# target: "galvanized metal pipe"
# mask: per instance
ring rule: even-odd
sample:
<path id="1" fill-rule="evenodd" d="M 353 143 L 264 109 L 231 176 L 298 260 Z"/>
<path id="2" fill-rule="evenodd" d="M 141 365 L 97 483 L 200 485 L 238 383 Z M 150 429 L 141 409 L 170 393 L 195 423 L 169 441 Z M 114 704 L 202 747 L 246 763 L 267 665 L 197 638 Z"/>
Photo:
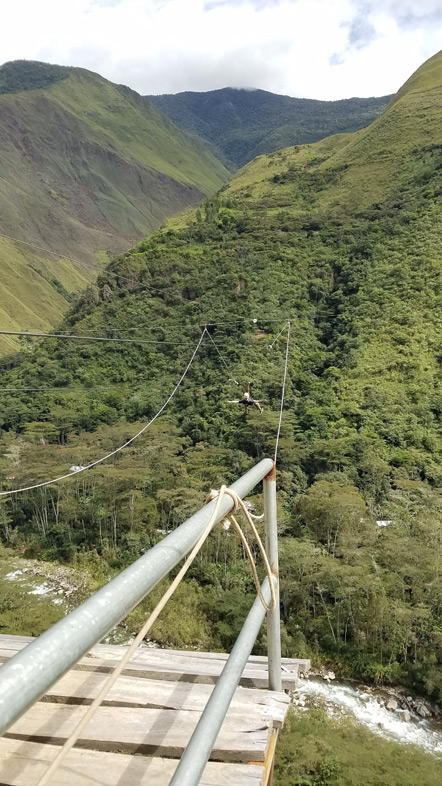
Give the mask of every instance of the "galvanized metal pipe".
<path id="1" fill-rule="evenodd" d="M 215 499 L 195 514 L 138 560 L 0 668 L 0 735 L 16 720 L 62 676 L 136 606 L 177 563 L 193 548 L 207 525 L 216 504 Z M 242 498 L 260 482 L 271 469 L 273 462 L 269 459 L 264 459 L 230 487 Z M 234 505 L 232 499 L 226 494 L 220 508 L 218 521 L 225 517 Z"/>
<path id="2" fill-rule="evenodd" d="M 259 598 L 256 598 L 235 644 L 190 740 L 171 781 L 169 786 L 197 786 L 209 758 L 219 732 L 259 631 L 265 615 L 265 610 Z M 270 587 L 267 577 L 262 585 L 263 596 L 268 604 L 271 600 Z"/>
<path id="3" fill-rule="evenodd" d="M 266 549 L 272 572 L 278 579 L 278 584 L 275 590 L 276 600 L 276 608 L 267 614 L 267 637 L 269 686 L 270 690 L 281 691 L 281 651 L 280 618 L 279 577 L 277 518 L 276 477 L 276 469 L 274 466 L 272 470 L 264 479 L 263 487 L 264 493 L 264 516 Z"/>

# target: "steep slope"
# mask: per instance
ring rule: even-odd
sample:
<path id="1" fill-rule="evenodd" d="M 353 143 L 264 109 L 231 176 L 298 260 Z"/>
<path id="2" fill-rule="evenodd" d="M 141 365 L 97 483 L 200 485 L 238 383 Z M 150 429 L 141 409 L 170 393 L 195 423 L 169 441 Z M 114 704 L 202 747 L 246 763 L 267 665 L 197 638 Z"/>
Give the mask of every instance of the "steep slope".
<path id="1" fill-rule="evenodd" d="M 0 238 L 4 261 L 2 272 L 8 280 L 12 294 L 19 302 L 19 309 L 11 304 L 9 293 L 3 292 L 0 308 L 17 313 L 16 321 L 23 327 L 40 327 L 51 324 L 60 318 L 67 305 L 64 291 L 72 292 L 94 278 L 94 272 L 68 262 L 57 263 L 65 257 L 77 258 L 91 267 L 98 266 L 97 252 L 118 251 L 161 224 L 164 219 L 216 190 L 226 180 L 226 170 L 203 146 L 179 130 L 161 113 L 128 88 L 114 85 L 95 74 L 84 70 L 18 61 L 0 67 L 0 233 L 55 252 L 53 256 L 19 244 L 12 248 L 9 239 Z M 19 318 L 20 310 L 28 315 L 23 323 Z M 28 270 L 30 265 L 38 269 L 37 276 Z"/>
<path id="2" fill-rule="evenodd" d="M 274 454 L 285 354 L 284 321 L 292 319 L 286 397 L 278 455 L 284 640 L 286 654 L 325 653 L 345 673 L 379 681 L 407 680 L 415 688 L 442 698 L 441 596 L 442 424 L 442 212 L 440 120 L 442 87 L 441 53 L 421 67 L 386 110 L 368 129 L 263 156 L 250 163 L 182 229 L 160 231 L 113 261 L 67 317 L 63 327 L 78 333 L 132 339 L 131 343 L 53 340 L 24 343 L 22 353 L 3 364 L 2 388 L 47 387 L 44 391 L 4 393 L 0 403 L 2 429 L 0 471 L 5 488 L 61 474 L 72 464 L 86 464 L 127 439 L 160 408 L 185 367 L 206 323 L 224 360 L 207 337 L 166 416 L 111 463 L 49 488 L 6 502 L 0 510 L 0 530 L 9 541 L 54 556 L 74 559 L 79 550 L 114 565 L 133 558 L 202 503 L 207 489 L 238 475 L 258 457 Z M 168 642 L 230 647 L 253 591 L 236 540 L 216 533 L 158 638 Z M 262 416 L 253 411 L 246 420 L 229 400 L 239 397 L 233 376 L 241 385 L 252 379 L 255 393 L 266 400 Z"/>
<path id="3" fill-rule="evenodd" d="M 433 179 L 437 191 L 437 161 L 441 147 L 440 134 L 442 115 L 441 97 L 442 67 L 442 54 L 439 53 L 426 62 L 404 85 L 383 113 L 369 127 L 348 135 L 336 135 L 311 146 L 298 146 L 256 159 L 244 168 L 231 182 L 232 192 L 252 195 L 261 199 L 267 195 L 276 202 L 285 201 L 291 210 L 305 210 L 308 205 L 324 210 L 343 209 L 351 213 L 366 209 L 399 193 L 404 204 L 397 204 L 395 210 L 401 210 L 407 200 L 407 192 L 412 200 L 418 188 Z"/>
<path id="4" fill-rule="evenodd" d="M 209 143 L 213 152 L 234 170 L 262 153 L 268 153 L 291 145 L 314 142 L 335 133 L 352 131 L 368 125 L 381 113 L 392 96 L 376 98 L 354 98 L 337 101 L 322 101 L 284 96 L 257 89 L 251 90 L 224 88 L 203 93 L 197 92 L 188 92 L 145 97 L 173 120 L 178 126 Z"/>

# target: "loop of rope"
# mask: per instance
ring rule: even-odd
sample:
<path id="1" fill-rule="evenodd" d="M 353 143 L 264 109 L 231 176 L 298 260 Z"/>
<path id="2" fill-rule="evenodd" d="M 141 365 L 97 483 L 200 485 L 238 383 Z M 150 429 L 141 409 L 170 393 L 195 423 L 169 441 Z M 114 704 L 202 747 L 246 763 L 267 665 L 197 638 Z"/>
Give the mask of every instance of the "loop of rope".
<path id="1" fill-rule="evenodd" d="M 228 489 L 223 486 L 220 491 L 212 490 L 206 501 L 216 498 L 222 492 L 230 496 L 234 503 L 234 509 L 220 522 L 227 530 L 232 523 L 239 535 L 244 547 L 251 569 L 257 593 L 263 606 L 267 612 L 275 611 L 276 605 L 276 596 L 273 581 L 274 576 L 262 541 L 253 520 L 261 520 L 264 516 L 254 516 L 250 513 L 242 499 L 232 490 Z M 242 529 L 234 515 L 239 507 L 245 517 L 255 539 L 264 564 L 265 571 L 269 582 L 271 595 L 271 602 L 269 606 L 263 596 L 254 558 L 249 544 Z"/>
<path id="2" fill-rule="evenodd" d="M 39 781 L 37 786 L 46 786 L 51 782 L 52 777 L 76 742 L 84 729 L 98 709 L 105 697 L 144 638 L 175 591 L 209 535 L 215 523 L 225 494 L 232 498 L 234 506 L 228 517 L 236 528 L 241 538 L 251 565 L 257 591 L 264 608 L 268 611 L 273 611 L 276 606 L 276 596 L 273 581 L 273 576 L 264 547 L 254 524 L 241 498 L 233 491 L 223 485 L 219 492 L 215 492 L 217 500 L 214 510 L 206 527 L 179 572 L 150 615 L 119 663 L 107 678 L 96 697 L 59 751 L 47 770 Z M 271 595 L 271 605 L 267 605 L 261 591 L 255 563 L 250 547 L 240 526 L 233 515 L 240 506 L 257 541 L 260 552 L 263 558 L 266 571 L 269 580 Z"/>
<path id="3" fill-rule="evenodd" d="M 262 593 L 255 561 L 249 544 L 241 527 L 233 514 L 235 511 L 231 512 L 227 518 L 231 521 L 239 535 L 245 549 L 250 565 L 257 593 L 260 600 L 267 613 L 275 610 L 276 606 L 276 596 L 273 579 L 275 578 L 273 573 L 262 541 L 250 514 L 241 498 L 228 488 L 224 493 L 228 493 L 241 509 L 247 521 L 258 546 L 259 551 L 263 560 L 265 571 L 269 582 L 271 597 L 271 601 L 268 605 Z"/>

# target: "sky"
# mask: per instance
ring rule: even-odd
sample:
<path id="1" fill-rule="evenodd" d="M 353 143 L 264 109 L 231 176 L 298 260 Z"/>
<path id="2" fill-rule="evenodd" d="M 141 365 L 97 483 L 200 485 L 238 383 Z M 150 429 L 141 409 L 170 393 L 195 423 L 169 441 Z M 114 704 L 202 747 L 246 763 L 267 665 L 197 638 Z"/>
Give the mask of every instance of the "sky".
<path id="1" fill-rule="evenodd" d="M 331 100 L 356 96 L 378 96 L 394 93 L 422 62 L 442 48 L 442 0 L 68 0 L 17 0 L 2 4 L 2 32 L 0 47 L 0 62 L 17 59 L 29 59 L 88 68 L 115 82 L 128 85 L 142 94 L 174 93 L 186 90 L 203 91 L 226 87 L 258 88 L 292 96 Z"/>

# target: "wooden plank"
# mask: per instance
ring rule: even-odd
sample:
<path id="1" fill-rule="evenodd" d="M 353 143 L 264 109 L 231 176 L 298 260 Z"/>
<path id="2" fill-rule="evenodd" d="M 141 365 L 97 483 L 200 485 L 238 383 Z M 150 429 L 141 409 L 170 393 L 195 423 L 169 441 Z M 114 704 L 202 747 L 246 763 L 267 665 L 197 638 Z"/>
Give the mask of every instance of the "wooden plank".
<path id="1" fill-rule="evenodd" d="M 11 647 L 15 648 L 16 646 L 21 645 L 21 647 L 25 646 L 33 641 L 34 641 L 34 637 L 13 635 L 7 634 L 0 634 L 0 646 L 5 647 Z"/>
<path id="2" fill-rule="evenodd" d="M 188 743 L 200 716 L 199 712 L 118 707 L 100 707 L 80 737 L 76 747 L 100 750 L 130 752 L 175 757 L 181 756 Z M 216 741 L 210 759 L 225 761 L 264 761 L 272 722 L 255 717 L 256 713 L 250 712 L 242 715 L 227 715 Z M 83 707 L 38 702 L 12 725 L 5 736 L 43 743 L 62 744 L 71 733 L 84 713 Z"/>
<path id="3" fill-rule="evenodd" d="M 220 661 L 225 662 L 229 655 L 225 653 L 208 652 L 191 650 L 175 650 L 145 647 L 140 647 L 135 657 L 143 659 L 173 659 L 188 658 Z M 90 654 L 96 657 L 113 659 L 122 657 L 127 649 L 127 645 L 119 645 L 97 644 L 91 649 Z M 18 651 L 35 640 L 31 637 L 4 635 L 0 636 L 0 650 L 7 649 Z M 310 659 L 281 658 L 282 665 L 289 669 L 296 665 L 301 673 L 307 672 L 310 668 Z M 252 668 L 256 664 L 267 667 L 267 656 L 250 655 L 247 666 Z"/>
<path id="4" fill-rule="evenodd" d="M 205 663 L 190 664 L 186 667 L 181 667 L 174 668 L 174 664 L 149 664 L 142 661 L 130 660 L 123 673 L 128 676 L 136 676 L 159 680 L 164 680 L 202 683 L 203 684 L 215 684 L 221 672 L 222 667 Z M 248 670 L 246 666 L 240 681 L 241 686 L 267 689 L 268 685 L 268 671 Z M 108 672 L 114 668 L 119 661 L 107 659 L 102 659 L 85 657 L 74 668 L 89 671 Z M 282 672 L 282 690 L 296 689 L 298 682 L 298 674 L 294 672 L 287 673 Z"/>
<path id="5" fill-rule="evenodd" d="M 188 656 L 198 658 L 202 658 L 210 660 L 221 660 L 225 662 L 229 656 L 229 653 L 209 652 L 194 650 L 166 650 L 176 656 Z M 305 673 L 311 669 L 311 659 L 306 659 L 282 657 L 281 660 L 282 665 L 288 668 L 296 665 L 301 673 Z M 267 666 L 268 660 L 267 656 L 251 655 L 248 660 L 248 665 L 259 664 Z M 145 651 L 160 652 L 164 650 L 147 648 L 141 647 L 140 652 L 144 653 Z M 125 645 L 112 645 L 118 647 L 123 652 Z M 95 645 L 100 648 L 103 645 Z"/>
<path id="6" fill-rule="evenodd" d="M 188 659 L 187 663 L 176 664 L 173 658 L 168 658 L 167 651 L 162 651 L 164 660 L 141 658 L 131 659 L 122 673 L 127 676 L 141 677 L 158 680 L 193 682 L 205 684 L 215 684 L 224 666 L 224 662 L 207 661 Z M 80 670 L 107 673 L 115 668 L 119 661 L 108 658 L 98 658 L 91 654 L 88 654 L 78 662 L 74 668 Z M 250 668 L 246 666 L 240 681 L 241 686 L 267 689 L 268 685 L 268 673 L 266 669 Z M 296 689 L 298 682 L 298 676 L 297 667 L 293 667 L 293 671 L 282 673 L 282 690 Z M 13 650 L 0 650 L 0 658 L 4 661 L 15 654 Z"/>
<path id="7" fill-rule="evenodd" d="M 177 765 L 177 761 L 163 758 L 149 758 L 142 756 L 130 756 L 122 754 L 73 749 L 58 770 L 54 784 L 61 786 L 168 786 Z M 0 781 L 11 786 L 36 786 L 58 751 L 57 746 L 0 738 Z M 199 786 L 261 786 L 264 767 L 257 766 L 209 762 L 206 767 Z"/>
<path id="8" fill-rule="evenodd" d="M 184 682 L 160 681 L 121 676 L 112 687 L 103 702 L 103 706 L 127 706 L 163 709 L 185 710 L 203 712 L 214 686 L 204 684 Z M 270 719 L 276 729 L 283 724 L 291 699 L 284 693 L 238 687 L 229 709 L 229 714 L 242 714 L 246 711 L 254 711 L 258 717 Z M 43 700 L 67 704 L 90 704 L 105 681 L 107 676 L 97 673 L 72 670 L 58 681 L 47 693 Z"/>

